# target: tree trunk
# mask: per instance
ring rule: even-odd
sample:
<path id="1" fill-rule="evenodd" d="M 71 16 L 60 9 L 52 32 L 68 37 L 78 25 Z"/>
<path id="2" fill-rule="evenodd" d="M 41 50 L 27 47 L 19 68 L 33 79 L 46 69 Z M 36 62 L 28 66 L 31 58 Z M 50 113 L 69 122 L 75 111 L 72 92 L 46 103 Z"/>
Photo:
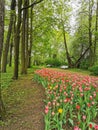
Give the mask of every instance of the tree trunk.
<path id="1" fill-rule="evenodd" d="M 90 66 L 92 66 L 93 62 L 93 56 L 92 43 L 92 10 L 93 4 L 93 0 L 89 0 L 89 47 L 90 45 L 89 54 L 90 52 L 89 57 Z"/>
<path id="2" fill-rule="evenodd" d="M 26 58 L 25 63 L 26 71 L 27 73 L 28 64 L 29 56 L 28 49 L 28 45 L 29 41 L 28 43 L 29 37 L 29 32 L 28 34 L 29 30 L 29 9 L 26 9 Z M 27 7 L 29 5 L 29 1 L 27 0 Z"/>
<path id="3" fill-rule="evenodd" d="M 16 13 L 15 11 L 14 22 L 13 20 L 14 24 L 13 22 L 13 28 L 11 38 L 10 42 L 11 41 L 10 47 L 10 51 L 9 64 L 10 68 L 12 65 L 12 58 L 13 54 L 12 54 L 15 41 L 15 37 L 16 29 Z"/>
<path id="4" fill-rule="evenodd" d="M 2 72 L 6 72 L 7 59 L 8 55 L 9 48 L 9 44 L 12 31 L 13 22 L 14 18 L 14 13 L 16 4 L 16 0 L 12 0 L 11 5 L 11 10 L 10 21 L 7 35 L 6 41 L 3 52 L 2 65 Z"/>
<path id="5" fill-rule="evenodd" d="M 81 61 L 85 55 L 90 49 L 91 46 L 89 46 L 84 52 L 78 59 L 75 63 L 74 66 L 74 67 L 78 68 L 79 65 Z"/>
<path id="6" fill-rule="evenodd" d="M 22 0 L 18 0 L 18 19 L 16 29 L 15 39 L 14 52 L 14 74 L 13 79 L 18 79 L 18 75 L 19 65 L 19 48 L 20 38 L 20 34 L 21 20 L 21 12 Z"/>
<path id="7" fill-rule="evenodd" d="M 98 35 L 97 37 L 98 27 L 98 0 L 97 1 L 96 14 L 96 18 L 95 29 L 95 33 L 96 31 L 95 37 L 94 50 L 94 63 L 96 60 L 96 49 L 97 45 L 96 47 L 98 40 Z"/>
<path id="8" fill-rule="evenodd" d="M 63 26 L 63 34 L 64 42 L 66 53 L 68 64 L 69 68 L 73 67 L 71 58 L 70 57 L 68 50 L 66 41 L 66 37 L 65 33 L 64 24 L 62 24 Z"/>
<path id="9" fill-rule="evenodd" d="M 32 44 L 33 41 L 32 36 L 32 30 L 33 32 L 32 25 L 33 16 L 32 9 L 34 8 L 31 8 L 30 13 L 30 44 L 28 52 L 29 57 L 28 62 L 28 68 L 32 67 L 31 66 L 31 56 Z"/>
<path id="10" fill-rule="evenodd" d="M 25 58 L 27 58 L 26 54 L 27 56 L 28 46 L 28 35 L 27 30 L 28 32 L 27 25 L 28 27 L 27 23 L 28 25 L 27 20 L 27 9 L 26 9 L 24 10 L 23 11 L 23 15 L 22 28 L 22 37 L 21 50 L 21 74 L 26 74 L 27 72 L 27 61 L 26 63 L 27 59 Z M 27 0 L 24 0 L 24 7 L 26 7 L 28 3 Z"/>
<path id="11" fill-rule="evenodd" d="M 4 34 L 4 0 L 0 0 L 0 120 L 4 120 L 5 116 L 5 108 L 3 103 L 2 96 L 1 83 L 1 62 L 2 50 L 3 46 Z"/>
<path id="12" fill-rule="evenodd" d="M 12 35 L 10 46 L 10 50 L 9 63 L 10 68 L 12 65 L 12 56 L 13 44 L 13 37 Z"/>

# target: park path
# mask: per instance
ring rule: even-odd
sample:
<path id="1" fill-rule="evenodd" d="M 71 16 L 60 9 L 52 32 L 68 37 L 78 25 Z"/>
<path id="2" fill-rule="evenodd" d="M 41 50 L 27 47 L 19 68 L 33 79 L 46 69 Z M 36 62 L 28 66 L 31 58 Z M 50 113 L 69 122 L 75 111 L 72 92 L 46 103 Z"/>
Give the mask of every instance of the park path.
<path id="1" fill-rule="evenodd" d="M 41 85 L 37 84 L 33 79 L 32 81 L 33 75 L 34 74 L 29 74 L 25 76 L 20 78 L 19 80 L 12 82 L 11 86 L 4 90 L 3 95 L 6 108 L 8 114 L 7 119 L 8 117 L 8 120 L 4 126 L 0 126 L 0 130 L 44 130 L 44 119 L 43 115 L 44 111 L 44 104 L 43 100 L 45 99 L 45 94 L 44 89 Z"/>

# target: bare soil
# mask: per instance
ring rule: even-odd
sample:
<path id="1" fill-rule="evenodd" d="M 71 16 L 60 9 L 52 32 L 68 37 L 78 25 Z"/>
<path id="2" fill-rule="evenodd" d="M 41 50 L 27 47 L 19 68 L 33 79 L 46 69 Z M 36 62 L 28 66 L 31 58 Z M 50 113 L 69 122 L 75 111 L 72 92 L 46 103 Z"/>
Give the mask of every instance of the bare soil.
<path id="1" fill-rule="evenodd" d="M 7 88 L 3 90 L 3 96 L 5 104 L 7 115 L 5 123 L 0 123 L 0 130 L 44 130 L 44 115 L 43 117 L 44 109 L 44 104 L 43 100 L 45 99 L 45 92 L 43 87 L 35 82 L 32 78 L 33 78 L 33 74 L 29 74 L 25 76 L 16 81 L 13 82 L 10 87 Z"/>

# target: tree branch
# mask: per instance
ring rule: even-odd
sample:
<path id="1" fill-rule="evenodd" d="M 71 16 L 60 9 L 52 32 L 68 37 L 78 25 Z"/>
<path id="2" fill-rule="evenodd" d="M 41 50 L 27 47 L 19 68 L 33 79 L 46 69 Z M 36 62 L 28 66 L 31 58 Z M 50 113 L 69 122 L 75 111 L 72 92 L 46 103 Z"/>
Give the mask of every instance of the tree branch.
<path id="1" fill-rule="evenodd" d="M 36 5 L 43 1 L 44 0 L 40 0 L 38 1 L 34 1 L 32 4 L 25 7 L 21 8 L 21 11 L 25 9 L 27 9 Z"/>
<path id="2" fill-rule="evenodd" d="M 91 46 L 90 44 L 89 46 L 79 58 L 76 62 L 75 65 L 75 67 L 77 67 L 83 57 L 84 55 L 85 57 L 85 55 L 89 50 Z"/>

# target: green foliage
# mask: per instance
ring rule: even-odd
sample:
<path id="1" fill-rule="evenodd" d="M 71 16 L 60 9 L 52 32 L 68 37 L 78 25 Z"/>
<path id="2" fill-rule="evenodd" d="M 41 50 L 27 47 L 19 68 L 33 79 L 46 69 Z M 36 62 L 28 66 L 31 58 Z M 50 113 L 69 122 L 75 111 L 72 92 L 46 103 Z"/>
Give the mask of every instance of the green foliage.
<path id="1" fill-rule="evenodd" d="M 48 65 L 49 64 L 53 66 L 53 67 L 57 67 L 61 65 L 62 65 L 62 63 L 59 59 L 55 58 L 54 59 L 52 58 L 48 59 L 47 59 L 45 63 Z"/>
<path id="2" fill-rule="evenodd" d="M 67 69 L 70 70 L 68 71 L 80 73 L 86 75 L 90 75 L 90 74 L 89 70 L 80 69 L 76 68 Z"/>
<path id="3" fill-rule="evenodd" d="M 98 65 L 94 66 L 93 66 L 89 68 L 90 71 L 92 75 L 98 75 Z"/>
<path id="4" fill-rule="evenodd" d="M 7 67 L 7 73 L 1 73 L 1 85 L 2 89 L 9 87 L 10 85 L 13 81 L 12 76 L 13 78 L 13 67 Z M 32 73 L 37 69 L 41 69 L 43 67 L 37 66 L 32 66 L 32 67 L 28 69 L 28 73 Z M 19 75 L 20 77 L 20 72 Z"/>
<path id="5" fill-rule="evenodd" d="M 88 69 L 88 68 L 90 64 L 88 60 L 86 59 L 84 59 L 80 64 L 80 68 L 83 69 Z"/>
<path id="6" fill-rule="evenodd" d="M 11 83 L 12 81 L 13 72 L 13 68 L 12 67 L 8 67 L 7 69 L 7 73 L 1 73 L 1 87 L 4 88 L 8 87 Z"/>

